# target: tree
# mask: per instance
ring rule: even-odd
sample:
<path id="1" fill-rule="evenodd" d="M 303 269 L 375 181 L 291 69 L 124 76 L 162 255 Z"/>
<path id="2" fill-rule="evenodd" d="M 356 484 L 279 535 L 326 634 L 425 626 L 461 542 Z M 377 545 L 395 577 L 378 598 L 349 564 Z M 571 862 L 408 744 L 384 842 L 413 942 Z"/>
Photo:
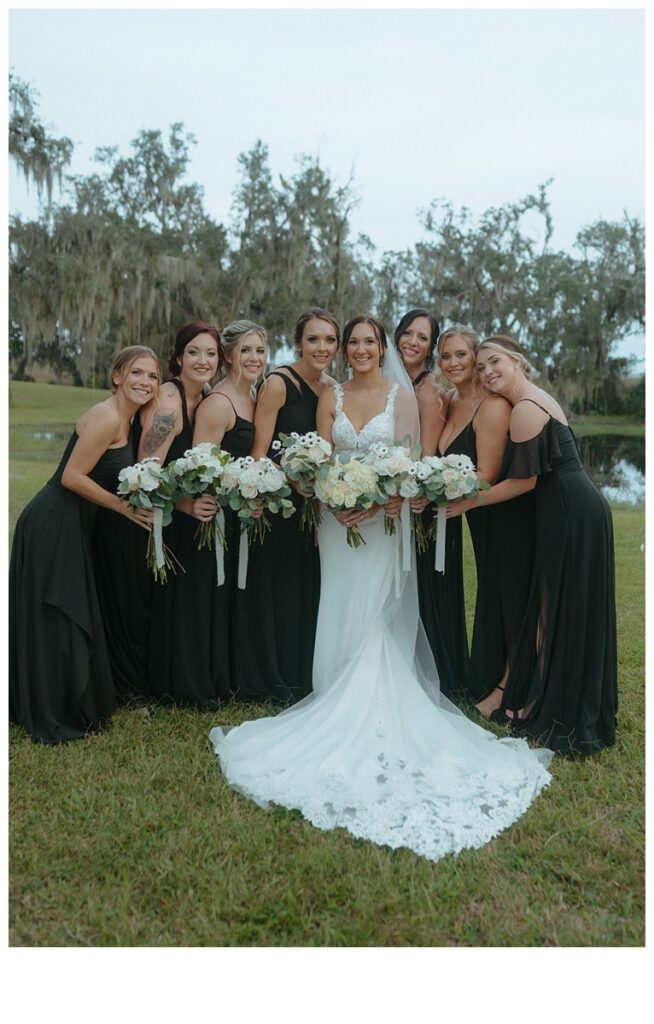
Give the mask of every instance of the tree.
<path id="1" fill-rule="evenodd" d="M 72 141 L 65 137 L 57 138 L 49 134 L 37 114 L 37 93 L 31 86 L 10 72 L 9 81 L 10 114 L 9 119 L 9 155 L 23 173 L 27 183 L 34 182 L 40 198 L 45 190 L 49 208 L 52 197 L 52 191 L 55 180 L 61 185 L 64 168 L 70 163 L 74 147 Z"/>
<path id="2" fill-rule="evenodd" d="M 238 157 L 241 178 L 234 195 L 232 233 L 235 240 L 227 273 L 231 316 L 246 316 L 261 322 L 269 330 L 272 350 L 288 339 L 290 327 L 301 309 L 314 305 L 327 307 L 339 318 L 349 315 L 354 307 L 369 308 L 373 293 L 373 270 L 370 260 L 372 243 L 362 235 L 353 242 L 350 237 L 349 217 L 357 202 L 350 181 L 338 187 L 314 157 L 298 157 L 298 171 L 290 177 L 279 176 L 279 185 L 275 184 L 270 170 L 267 146 L 259 140 L 250 151 Z"/>
<path id="3" fill-rule="evenodd" d="M 164 354 L 179 323 L 198 317 L 216 318 L 216 303 L 221 275 L 221 261 L 226 249 L 226 232 L 203 212 L 201 188 L 183 182 L 191 139 L 178 124 L 170 128 L 168 150 L 158 132 L 142 132 L 133 140 L 131 156 L 122 158 L 114 148 L 104 148 L 97 156 L 106 173 L 66 178 L 65 186 L 66 201 L 32 223 L 13 218 L 10 229 L 10 313 L 24 340 L 24 357 L 17 373 L 39 352 L 58 370 L 75 356 L 76 371 L 85 384 L 106 385 L 109 366 L 117 350 L 130 343 L 145 343 Z"/>

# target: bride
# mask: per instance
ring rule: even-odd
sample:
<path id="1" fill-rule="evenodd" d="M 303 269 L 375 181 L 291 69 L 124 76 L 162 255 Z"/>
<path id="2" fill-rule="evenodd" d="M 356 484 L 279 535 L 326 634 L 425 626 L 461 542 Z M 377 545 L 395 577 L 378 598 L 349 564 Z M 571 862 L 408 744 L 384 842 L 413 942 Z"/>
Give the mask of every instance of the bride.
<path id="1" fill-rule="evenodd" d="M 433 861 L 466 848 L 481 846 L 516 820 L 549 782 L 550 750 L 531 750 L 523 740 L 499 739 L 467 719 L 440 691 L 435 664 L 419 618 L 415 563 L 412 543 L 403 551 L 402 528 L 389 537 L 384 531 L 384 515 L 375 507 L 366 511 L 324 512 L 319 532 L 321 590 L 313 669 L 313 693 L 277 716 L 247 722 L 236 728 L 215 728 L 209 733 L 226 779 L 234 787 L 264 807 L 270 802 L 299 811 L 319 829 L 345 828 L 355 836 L 394 848 L 406 847 Z M 373 316 L 356 316 L 345 327 L 342 343 L 352 379 L 325 390 L 318 401 L 317 430 L 340 452 L 365 454 L 374 442 L 419 437 L 418 407 L 408 377 L 392 347 L 388 348 L 382 325 Z M 366 543 L 354 550 L 346 544 L 346 527 L 356 525 Z M 399 514 L 399 500 L 385 507 L 386 514 Z"/>

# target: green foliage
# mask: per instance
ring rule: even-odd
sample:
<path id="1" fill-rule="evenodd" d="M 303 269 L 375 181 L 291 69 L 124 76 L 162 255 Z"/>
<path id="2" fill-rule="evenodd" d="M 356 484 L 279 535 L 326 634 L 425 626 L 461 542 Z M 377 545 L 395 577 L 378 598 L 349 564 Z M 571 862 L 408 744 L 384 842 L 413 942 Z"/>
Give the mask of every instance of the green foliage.
<path id="1" fill-rule="evenodd" d="M 49 208 L 54 181 L 61 183 L 64 168 L 69 164 L 74 147 L 72 141 L 65 137 L 59 138 L 49 135 L 46 127 L 39 118 L 37 112 L 37 95 L 31 86 L 10 72 L 9 79 L 9 155 L 23 173 L 27 182 L 35 182 L 39 196 L 45 191 Z"/>
<path id="2" fill-rule="evenodd" d="M 38 117 L 35 93 L 29 85 L 11 75 L 10 155 L 49 198 L 36 220 L 10 219 L 10 347 L 14 377 L 23 378 L 37 362 L 52 368 L 58 379 L 105 386 L 112 357 L 126 344 L 146 343 L 165 356 L 180 323 L 200 318 L 224 324 L 235 318 L 250 318 L 268 329 L 272 353 L 289 342 L 291 327 L 300 311 L 312 305 L 327 307 L 341 322 L 358 311 L 375 309 L 390 328 L 409 306 L 430 305 L 444 322 L 465 322 L 482 334 L 507 333 L 517 338 L 558 398 L 576 412 L 617 412 L 641 406 L 629 404 L 626 361 L 614 357 L 614 345 L 644 322 L 644 226 L 628 216 L 616 223 L 600 220 L 579 230 L 575 255 L 551 250 L 552 221 L 547 183 L 516 202 L 489 209 L 478 218 L 440 198 L 419 214 L 425 237 L 410 250 L 378 254 L 367 236 L 352 237 L 350 218 L 359 201 L 351 179 L 339 186 L 315 157 L 300 155 L 294 175 L 273 177 L 267 146 L 260 140 L 238 158 L 239 175 L 229 225 L 218 224 L 205 213 L 202 187 L 186 180 L 193 138 L 180 122 L 171 125 L 166 139 L 158 130 L 140 130 L 126 156 L 113 145 L 97 149 L 98 173 L 62 177 L 72 153 L 71 140 L 49 137 Z M 63 183 L 63 201 L 53 209 L 51 193 L 53 180 Z"/>

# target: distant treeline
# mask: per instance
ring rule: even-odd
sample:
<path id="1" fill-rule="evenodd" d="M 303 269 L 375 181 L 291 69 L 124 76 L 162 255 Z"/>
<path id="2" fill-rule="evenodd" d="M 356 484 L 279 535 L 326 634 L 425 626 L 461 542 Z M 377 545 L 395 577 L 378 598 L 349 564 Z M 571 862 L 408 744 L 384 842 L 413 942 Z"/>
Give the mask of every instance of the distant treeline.
<path id="1" fill-rule="evenodd" d="M 353 236 L 349 218 L 357 203 L 352 180 L 339 186 L 314 157 L 298 156 L 296 174 L 272 176 L 266 145 L 260 141 L 238 158 L 239 176 L 228 224 L 219 224 L 205 212 L 202 187 L 185 179 L 193 139 L 181 123 L 171 125 L 166 139 L 160 131 L 140 131 L 126 156 L 110 145 L 96 151 L 97 172 L 86 176 L 65 174 L 74 150 L 71 140 L 52 136 L 40 120 L 34 89 L 13 75 L 10 79 L 9 153 L 28 180 L 37 187 L 40 203 L 37 219 L 10 218 L 10 371 L 19 380 L 46 366 L 58 379 L 91 386 L 106 386 L 111 358 L 124 345 L 143 342 L 165 356 L 178 326 L 191 319 L 208 319 L 220 326 L 239 316 L 253 319 L 268 328 L 272 352 L 287 342 L 296 315 L 310 305 L 323 305 L 343 321 L 359 310 L 376 312 L 391 331 L 404 310 L 417 305 L 431 307 L 443 325 L 462 321 L 482 334 L 507 333 L 520 340 L 545 381 L 574 412 L 637 412 L 639 389 L 628 385 L 629 361 L 613 356 L 617 341 L 645 325 L 644 224 L 626 214 L 621 222 L 596 221 L 578 231 L 574 255 L 553 250 L 548 181 L 521 201 L 490 209 L 477 219 L 439 198 L 418 215 L 424 239 L 409 249 L 379 253 L 367 235 Z M 61 202 L 52 202 L 54 183 L 61 185 Z"/>

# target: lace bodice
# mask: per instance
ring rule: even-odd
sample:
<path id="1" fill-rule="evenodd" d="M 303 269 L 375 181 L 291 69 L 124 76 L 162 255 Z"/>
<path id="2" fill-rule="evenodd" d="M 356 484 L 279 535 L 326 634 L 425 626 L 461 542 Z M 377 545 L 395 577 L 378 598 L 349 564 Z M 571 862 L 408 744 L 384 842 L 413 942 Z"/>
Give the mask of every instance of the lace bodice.
<path id="1" fill-rule="evenodd" d="M 356 430 L 343 409 L 343 388 L 341 384 L 335 384 L 334 388 L 336 403 L 336 414 L 332 430 L 332 437 L 334 448 L 338 451 L 365 453 L 373 443 L 393 441 L 396 435 L 394 409 L 395 401 L 399 386 L 396 382 L 391 388 L 388 395 L 385 409 L 367 422 L 360 431 Z"/>

